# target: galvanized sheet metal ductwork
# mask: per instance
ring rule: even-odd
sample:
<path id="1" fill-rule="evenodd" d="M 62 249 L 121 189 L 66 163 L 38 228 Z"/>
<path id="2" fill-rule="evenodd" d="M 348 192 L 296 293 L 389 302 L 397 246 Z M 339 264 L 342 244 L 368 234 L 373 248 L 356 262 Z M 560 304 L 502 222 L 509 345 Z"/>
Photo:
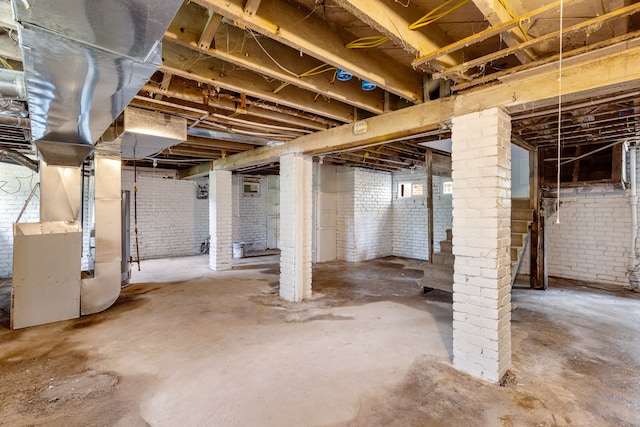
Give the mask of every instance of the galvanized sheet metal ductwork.
<path id="1" fill-rule="evenodd" d="M 56 0 L 32 2 L 28 1 L 13 1 L 15 18 L 19 23 L 20 42 L 22 49 L 33 139 L 47 164 L 61 166 L 79 166 L 91 152 L 94 144 L 161 64 L 161 38 L 182 3 L 178 0 L 163 1 L 145 0 Z"/>

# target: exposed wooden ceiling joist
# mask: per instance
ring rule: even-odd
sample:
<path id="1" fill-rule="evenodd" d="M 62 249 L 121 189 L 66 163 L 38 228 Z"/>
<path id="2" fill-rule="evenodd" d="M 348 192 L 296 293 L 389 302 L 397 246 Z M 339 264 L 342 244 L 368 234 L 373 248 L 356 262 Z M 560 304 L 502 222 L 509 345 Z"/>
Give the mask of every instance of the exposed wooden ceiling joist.
<path id="1" fill-rule="evenodd" d="M 415 103 L 422 102 L 421 76 L 408 67 L 398 63 L 389 66 L 390 59 L 385 60 L 378 52 L 363 52 L 359 49 L 348 49 L 344 45 L 352 40 L 343 40 L 335 29 L 328 27 L 325 22 L 311 12 L 294 6 L 288 2 L 273 0 L 263 0 L 260 7 L 255 15 L 244 14 L 242 0 L 194 0 L 194 2 L 225 16 L 251 30 L 255 31 L 328 64 L 346 70 L 361 79 L 374 83 L 379 87 Z"/>

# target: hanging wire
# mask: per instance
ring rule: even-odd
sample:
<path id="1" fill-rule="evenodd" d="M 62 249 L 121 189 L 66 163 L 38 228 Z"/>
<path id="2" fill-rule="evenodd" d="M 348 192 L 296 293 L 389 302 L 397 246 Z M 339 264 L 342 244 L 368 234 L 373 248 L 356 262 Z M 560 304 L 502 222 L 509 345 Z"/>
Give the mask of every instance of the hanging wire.
<path id="1" fill-rule="evenodd" d="M 366 36 L 368 37 L 363 37 L 355 40 L 346 44 L 345 48 L 353 49 L 364 48 L 374 48 L 379 46 L 389 41 L 389 37 L 385 36 Z"/>
<path id="2" fill-rule="evenodd" d="M 556 212 L 557 210 L 556 219 L 556 224 L 560 224 L 560 195 L 561 173 L 561 141 L 562 95 L 562 76 L 563 54 L 563 0 L 560 0 L 560 7 L 559 56 L 558 92 L 558 115 L 557 138 L 557 179 Z"/>
<path id="3" fill-rule="evenodd" d="M 430 24 L 445 16 L 460 7 L 464 5 L 468 0 L 458 0 L 456 4 L 452 5 L 449 9 L 446 9 L 439 13 L 436 13 L 440 10 L 450 5 L 457 0 L 447 0 L 439 6 L 433 9 L 428 13 L 413 23 L 408 26 L 408 29 L 413 30 Z"/>

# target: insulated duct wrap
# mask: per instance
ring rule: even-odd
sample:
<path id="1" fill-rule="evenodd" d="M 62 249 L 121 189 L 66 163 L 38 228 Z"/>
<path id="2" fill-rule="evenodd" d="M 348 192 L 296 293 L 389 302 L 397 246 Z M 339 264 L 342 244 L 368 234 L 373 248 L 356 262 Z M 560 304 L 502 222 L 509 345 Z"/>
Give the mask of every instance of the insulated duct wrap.
<path id="1" fill-rule="evenodd" d="M 19 30 L 24 59 L 25 75 L 33 138 L 45 161 L 50 165 L 67 166 L 79 166 L 93 148 L 94 144 L 161 64 L 161 39 L 182 1 L 170 0 L 159 2 L 151 0 L 53 0 L 40 2 L 13 1 L 16 19 L 20 23 Z"/>

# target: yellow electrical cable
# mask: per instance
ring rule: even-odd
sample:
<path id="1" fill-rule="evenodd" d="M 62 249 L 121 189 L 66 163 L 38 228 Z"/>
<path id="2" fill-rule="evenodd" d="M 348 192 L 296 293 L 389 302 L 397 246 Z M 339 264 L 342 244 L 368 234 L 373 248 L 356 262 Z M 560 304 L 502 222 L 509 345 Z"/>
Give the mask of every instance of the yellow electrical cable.
<path id="1" fill-rule="evenodd" d="M 327 64 L 322 64 L 299 75 L 299 77 L 305 77 L 312 76 L 324 73 L 328 71 L 336 70 L 336 67 L 331 66 Z"/>
<path id="2" fill-rule="evenodd" d="M 7 68 L 11 70 L 15 70 L 15 68 L 4 59 L 5 58 L 0 57 L 0 62 Z"/>
<path id="3" fill-rule="evenodd" d="M 346 44 L 345 47 L 350 49 L 363 48 L 372 48 L 377 47 L 389 41 L 389 37 L 385 36 L 366 36 L 368 37 L 363 37 Z"/>
<path id="4" fill-rule="evenodd" d="M 457 0 L 447 0 L 439 6 L 433 9 L 428 13 L 422 17 L 418 20 L 408 26 L 409 30 L 414 30 L 430 24 L 445 16 L 460 7 L 464 5 L 468 0 L 459 0 L 456 4 L 445 10 L 439 13 L 435 13 L 454 2 Z"/>

